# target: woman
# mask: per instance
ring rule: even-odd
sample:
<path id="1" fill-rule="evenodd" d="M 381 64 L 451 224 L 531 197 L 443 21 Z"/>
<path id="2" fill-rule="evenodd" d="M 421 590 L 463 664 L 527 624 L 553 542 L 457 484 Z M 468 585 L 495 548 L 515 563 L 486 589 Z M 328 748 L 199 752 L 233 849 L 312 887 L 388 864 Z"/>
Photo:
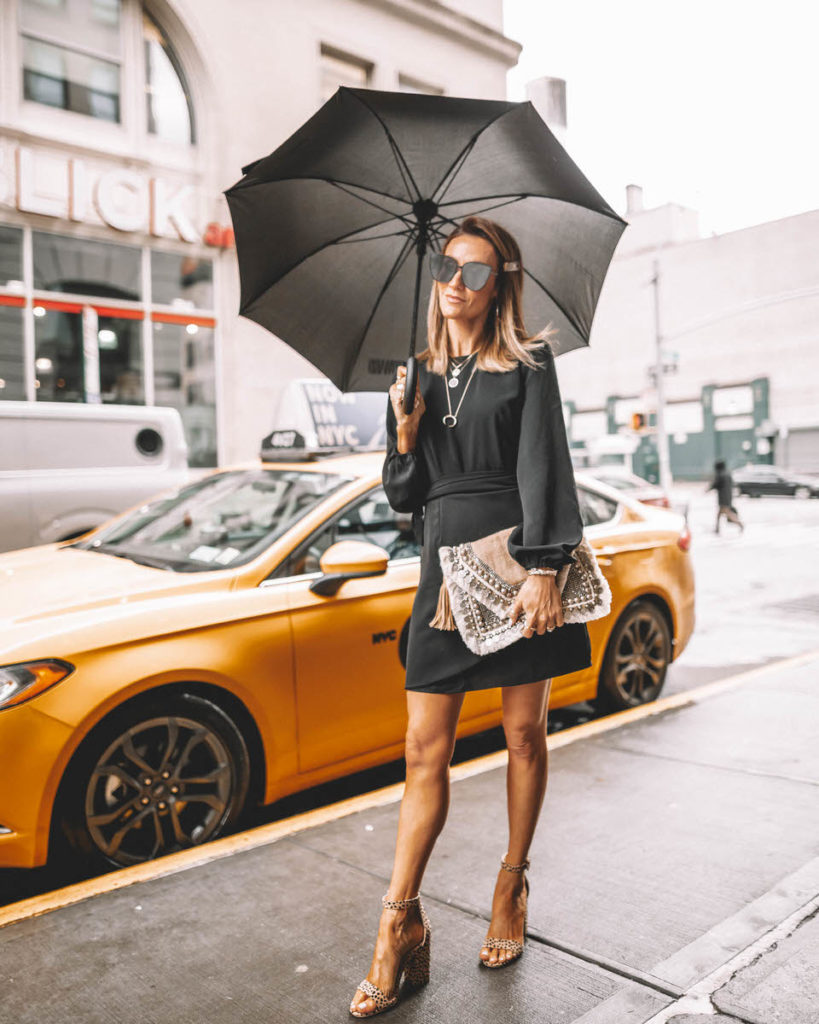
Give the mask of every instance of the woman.
<path id="1" fill-rule="evenodd" d="M 509 755 L 507 774 L 509 840 L 495 886 L 490 926 L 479 958 L 488 967 L 501 967 L 521 955 L 525 930 L 528 853 L 545 792 L 547 773 L 546 717 L 551 678 L 591 665 L 589 634 L 585 623 L 564 623 L 555 572 L 571 558 L 583 531 L 548 328 L 528 339 L 521 315 L 523 273 L 519 246 L 505 228 L 483 217 L 466 218 L 430 262 L 435 280 L 428 313 L 428 348 L 418 356 L 419 380 L 412 413 L 403 414 L 404 366 L 390 388 L 383 484 L 392 508 L 412 513 L 422 542 L 421 573 L 410 622 L 406 675 L 407 706 L 406 775 L 391 882 L 386 893 L 370 972 L 355 993 L 349 1010 L 355 1016 L 371 1016 L 395 1004 L 402 973 L 416 986 L 428 981 L 430 928 L 418 894 L 426 864 L 446 818 L 449 800 L 449 764 L 453 753 L 456 727 L 465 692 L 502 686 L 503 722 Z M 433 627 L 442 576 L 437 547 L 464 542 L 513 525 L 508 552 L 529 571 L 511 612 L 512 621 L 525 614 L 524 635 L 504 649 L 482 656 L 471 653 L 458 632 Z"/>

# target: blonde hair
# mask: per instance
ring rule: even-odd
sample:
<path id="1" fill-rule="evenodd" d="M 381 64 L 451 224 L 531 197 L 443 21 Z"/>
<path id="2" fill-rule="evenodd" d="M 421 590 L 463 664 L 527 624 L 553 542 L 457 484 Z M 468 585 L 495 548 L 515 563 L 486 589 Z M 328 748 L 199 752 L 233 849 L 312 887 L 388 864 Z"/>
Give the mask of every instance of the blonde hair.
<path id="1" fill-rule="evenodd" d="M 445 240 L 442 251 L 457 237 L 469 235 L 483 238 L 494 247 L 499 269 L 497 294 L 494 306 L 489 309 L 484 325 L 483 336 L 479 343 L 476 361 L 478 368 L 492 372 L 505 372 L 515 368 L 519 361 L 534 369 L 538 365 L 533 353 L 550 346 L 549 339 L 558 333 L 551 322 L 535 336 L 528 336 L 522 316 L 523 264 L 519 247 L 513 236 L 497 222 L 478 216 L 469 216 L 462 221 Z M 428 371 L 446 376 L 448 361 L 448 335 L 446 321 L 441 312 L 438 297 L 438 289 L 433 285 L 428 308 L 427 321 L 428 346 L 416 357 L 426 362 Z M 503 264 L 508 261 L 518 262 L 520 269 L 512 271 L 502 271 Z"/>

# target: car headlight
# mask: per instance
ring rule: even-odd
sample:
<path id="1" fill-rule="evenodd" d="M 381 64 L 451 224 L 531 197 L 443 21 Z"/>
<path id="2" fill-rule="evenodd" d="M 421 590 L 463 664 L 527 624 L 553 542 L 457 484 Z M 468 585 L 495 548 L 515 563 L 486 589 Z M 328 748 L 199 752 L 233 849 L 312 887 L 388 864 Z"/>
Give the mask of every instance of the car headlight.
<path id="1" fill-rule="evenodd" d="M 57 659 L 44 659 L 36 661 L 0 666 L 0 709 L 16 705 L 31 699 L 40 694 L 65 678 L 74 671 L 74 666 L 67 662 Z"/>

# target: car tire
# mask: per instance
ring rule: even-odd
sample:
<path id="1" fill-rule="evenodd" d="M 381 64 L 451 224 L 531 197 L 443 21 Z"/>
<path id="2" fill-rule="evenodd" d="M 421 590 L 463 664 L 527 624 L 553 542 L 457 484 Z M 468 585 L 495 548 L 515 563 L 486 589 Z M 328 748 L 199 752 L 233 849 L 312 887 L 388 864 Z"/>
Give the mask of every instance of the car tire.
<path id="1" fill-rule="evenodd" d="M 196 694 L 172 693 L 131 702 L 111 714 L 86 739 L 76 753 L 62 781 L 55 811 L 55 845 L 71 862 L 100 872 L 149 861 L 165 854 L 197 846 L 230 832 L 241 820 L 247 799 L 250 779 L 250 757 L 243 736 L 230 716 L 218 705 Z"/>
<path id="2" fill-rule="evenodd" d="M 671 634 L 666 616 L 653 601 L 638 599 L 626 606 L 610 635 L 599 678 L 597 696 L 592 702 L 597 710 L 606 713 L 624 710 L 656 700 L 664 685 L 668 665 L 671 659 Z"/>
<path id="3" fill-rule="evenodd" d="M 801 500 L 808 499 L 812 497 L 812 493 L 810 488 L 806 486 L 798 486 L 794 492 L 794 497 Z"/>

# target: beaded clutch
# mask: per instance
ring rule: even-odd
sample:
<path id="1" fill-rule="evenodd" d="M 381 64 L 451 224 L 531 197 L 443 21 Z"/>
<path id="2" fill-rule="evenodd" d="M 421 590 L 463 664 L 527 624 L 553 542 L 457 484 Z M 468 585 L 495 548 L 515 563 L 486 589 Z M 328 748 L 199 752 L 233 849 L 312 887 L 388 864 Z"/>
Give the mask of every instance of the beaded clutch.
<path id="1" fill-rule="evenodd" d="M 438 549 L 443 576 L 436 613 L 428 625 L 444 630 L 458 630 L 468 648 L 476 654 L 483 655 L 501 649 L 522 637 L 526 624 L 524 612 L 514 624 L 509 618 L 514 600 L 528 575 L 527 570 L 508 553 L 507 542 L 514 526 L 473 541 L 453 546 L 442 546 Z M 598 564 L 593 550 L 585 537 L 572 553 L 574 561 L 562 567 L 555 578 L 561 595 L 564 623 L 588 621 L 608 615 L 611 608 L 611 590 Z"/>

